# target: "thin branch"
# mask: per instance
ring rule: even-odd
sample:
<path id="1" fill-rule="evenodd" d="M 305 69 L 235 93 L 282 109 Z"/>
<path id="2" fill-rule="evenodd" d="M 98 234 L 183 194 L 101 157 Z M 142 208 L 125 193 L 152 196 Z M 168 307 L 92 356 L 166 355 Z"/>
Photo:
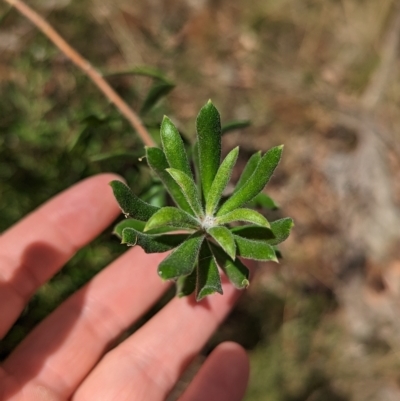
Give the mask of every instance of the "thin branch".
<path id="1" fill-rule="evenodd" d="M 95 68 L 63 39 L 54 29 L 50 24 L 21 0 L 2 0 L 14 7 L 42 32 L 49 39 L 79 68 L 82 70 L 127 119 L 138 134 L 146 146 L 154 146 L 154 142 L 138 116 L 118 94 L 112 88 Z"/>

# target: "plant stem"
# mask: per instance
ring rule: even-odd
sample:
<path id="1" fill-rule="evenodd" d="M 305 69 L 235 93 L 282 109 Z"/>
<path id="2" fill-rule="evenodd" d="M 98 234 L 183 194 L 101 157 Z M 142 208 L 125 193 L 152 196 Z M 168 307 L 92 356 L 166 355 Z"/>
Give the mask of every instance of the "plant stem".
<path id="1" fill-rule="evenodd" d="M 139 117 L 105 80 L 99 72 L 83 57 L 74 49 L 56 32 L 54 28 L 37 13 L 21 0 L 2 0 L 14 7 L 34 25 L 64 53 L 76 66 L 82 70 L 127 119 L 142 140 L 145 145 L 151 147 L 156 145 Z"/>

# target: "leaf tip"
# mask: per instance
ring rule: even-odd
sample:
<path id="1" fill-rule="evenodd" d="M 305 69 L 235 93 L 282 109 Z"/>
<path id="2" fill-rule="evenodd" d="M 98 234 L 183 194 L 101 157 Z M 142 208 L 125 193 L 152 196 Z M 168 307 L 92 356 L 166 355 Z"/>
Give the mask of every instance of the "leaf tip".
<path id="1" fill-rule="evenodd" d="M 241 283 L 242 288 L 246 289 L 247 288 L 249 287 L 250 283 L 248 279 L 244 279 Z"/>

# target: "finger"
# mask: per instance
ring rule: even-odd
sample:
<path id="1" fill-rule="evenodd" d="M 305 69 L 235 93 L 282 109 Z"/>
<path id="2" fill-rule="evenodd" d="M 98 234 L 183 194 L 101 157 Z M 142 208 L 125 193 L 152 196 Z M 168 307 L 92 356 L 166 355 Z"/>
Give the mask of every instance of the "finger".
<path id="1" fill-rule="evenodd" d="M 234 304 L 239 294 L 230 284 L 223 283 L 224 296 L 214 295 L 199 303 L 195 302 L 193 298 L 174 299 L 153 318 L 129 338 L 113 350 L 108 353 L 76 392 L 73 399 L 75 401 L 98 399 L 107 400 L 145 400 L 160 401 L 165 399 L 189 362 L 201 349 L 207 340 L 226 316 Z"/>
<path id="2" fill-rule="evenodd" d="M 34 399 L 34 394 L 45 389 L 52 394 L 56 394 L 61 399 L 69 399 L 73 392 L 118 336 L 145 312 L 162 294 L 168 288 L 160 279 L 156 272 L 156 266 L 165 255 L 154 254 L 146 255 L 141 248 L 135 247 L 123 255 L 102 271 L 85 286 L 66 301 L 36 328 L 3 364 L 4 369 L 19 383 L 24 385 L 25 393 L 30 395 Z"/>
<path id="3" fill-rule="evenodd" d="M 117 177 L 110 174 L 103 174 L 88 179 L 63 192 L 39 208 L 0 236 L 0 308 L 1 312 L 0 333 L 0 338 L 2 338 L 21 312 L 29 299 L 34 293 L 36 289 L 54 275 L 69 258 L 81 247 L 87 243 L 107 227 L 118 214 L 119 210 L 108 183 Z"/>
<path id="4" fill-rule="evenodd" d="M 238 344 L 231 342 L 227 342 L 219 345 L 210 355 L 202 366 L 192 382 L 179 400 L 180 401 L 239 401 L 243 399 L 247 386 L 249 375 L 249 362 L 248 357 L 244 349 Z"/>

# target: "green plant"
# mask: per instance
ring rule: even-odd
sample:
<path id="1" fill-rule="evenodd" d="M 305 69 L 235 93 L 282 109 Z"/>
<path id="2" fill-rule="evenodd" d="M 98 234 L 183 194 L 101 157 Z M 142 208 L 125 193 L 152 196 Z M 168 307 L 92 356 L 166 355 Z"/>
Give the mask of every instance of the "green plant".
<path id="1" fill-rule="evenodd" d="M 277 245 L 287 238 L 293 225 L 292 219 L 284 218 L 271 223 L 260 213 L 244 206 L 260 195 L 280 161 L 283 146 L 274 147 L 262 156 L 260 152 L 255 153 L 249 160 L 232 194 L 224 199 L 223 193 L 229 181 L 238 156 L 239 148 L 233 148 L 221 163 L 221 126 L 219 113 L 210 100 L 199 112 L 196 123 L 197 140 L 191 152 L 195 173 L 193 174 L 183 141 L 177 129 L 168 117 L 164 117 L 161 126 L 161 138 L 162 148 L 146 147 L 146 159 L 150 169 L 159 177 L 178 207 L 156 207 L 141 200 L 124 184 L 118 180 L 111 183 L 114 194 L 125 216 L 130 217 L 116 225 L 115 232 L 127 246 L 139 245 L 148 253 L 172 251 L 158 266 L 158 273 L 163 280 L 176 280 L 178 296 L 185 296 L 195 292 L 197 301 L 216 292 L 223 294 L 218 267 L 222 269 L 235 287 L 240 289 L 247 288 L 249 271 L 238 257 L 263 261 L 277 261 Z M 276 206 L 266 195 L 262 195 L 268 205 Z M 239 222 L 250 223 L 242 226 Z"/>

